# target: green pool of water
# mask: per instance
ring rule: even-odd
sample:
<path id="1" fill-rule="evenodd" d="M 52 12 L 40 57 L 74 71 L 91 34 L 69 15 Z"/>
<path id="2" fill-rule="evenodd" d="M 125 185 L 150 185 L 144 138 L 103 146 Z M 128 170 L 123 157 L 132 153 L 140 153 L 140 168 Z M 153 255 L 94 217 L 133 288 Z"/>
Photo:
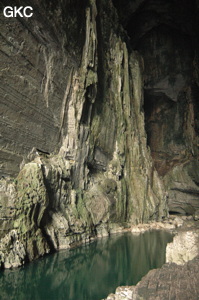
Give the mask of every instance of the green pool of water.
<path id="1" fill-rule="evenodd" d="M 119 235 L 114 235 L 109 238 L 103 238 L 96 241 L 89 245 L 79 247 L 75 249 L 63 251 L 45 257 L 32 263 L 28 264 L 21 268 L 13 270 L 0 271 L 0 300 L 99 300 L 105 297 L 110 293 L 115 291 L 116 287 L 123 285 L 134 285 L 151 269 L 161 267 L 165 261 L 165 254 L 166 244 L 172 241 L 172 237 L 169 233 L 160 231 L 153 231 L 135 236 L 130 233 Z"/>

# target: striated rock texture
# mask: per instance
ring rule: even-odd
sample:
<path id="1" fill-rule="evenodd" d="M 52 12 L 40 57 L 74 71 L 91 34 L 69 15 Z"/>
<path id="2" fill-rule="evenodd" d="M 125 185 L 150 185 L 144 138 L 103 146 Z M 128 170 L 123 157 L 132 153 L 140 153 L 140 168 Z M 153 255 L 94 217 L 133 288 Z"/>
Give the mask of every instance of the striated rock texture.
<path id="1" fill-rule="evenodd" d="M 166 193 L 163 184 L 154 167 L 146 141 L 143 106 L 143 61 L 138 53 L 131 50 L 127 36 L 119 25 L 117 14 L 111 1 L 45 1 L 40 4 L 33 0 L 29 3 L 34 7 L 34 16 L 30 19 L 14 18 L 6 19 L 1 14 L 1 61 L 1 144 L 0 161 L 2 178 L 0 184 L 0 258 L 1 266 L 5 268 L 18 266 L 51 251 L 66 248 L 81 242 L 87 242 L 96 237 L 118 231 L 124 226 L 160 219 L 167 215 Z M 16 4 L 24 5 L 24 1 L 15 1 Z M 6 1 L 2 1 L 2 7 L 6 5 Z"/>
<path id="2" fill-rule="evenodd" d="M 160 176 L 164 177 L 165 187 L 168 192 L 169 210 L 172 213 L 189 214 L 194 214 L 198 208 L 199 202 L 199 167 L 198 163 L 199 151 L 199 129 L 198 124 L 199 108 L 198 104 L 199 90 L 199 65 L 198 61 L 199 45 L 199 8 L 198 1 L 190 1 L 141 0 L 131 1 L 113 0 L 118 10 L 120 20 L 127 31 L 129 35 L 134 49 L 138 50 L 143 57 L 144 63 L 144 96 L 145 126 L 147 134 L 147 142 L 150 147 L 155 167 Z"/>

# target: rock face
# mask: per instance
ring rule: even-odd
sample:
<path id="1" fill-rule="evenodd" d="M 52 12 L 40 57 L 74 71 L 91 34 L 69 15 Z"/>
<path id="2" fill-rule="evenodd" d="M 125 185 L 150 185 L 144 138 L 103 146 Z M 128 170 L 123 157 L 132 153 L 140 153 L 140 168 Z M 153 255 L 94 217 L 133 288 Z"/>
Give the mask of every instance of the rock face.
<path id="1" fill-rule="evenodd" d="M 198 58 L 199 48 L 199 42 L 198 38 L 199 34 L 199 12 L 198 1 L 183 1 L 145 0 L 129 1 L 115 0 L 114 2 L 118 10 L 121 22 L 127 31 L 131 39 L 131 43 L 135 49 L 139 51 L 143 57 L 144 63 L 144 96 L 145 126 L 147 134 L 147 142 L 150 147 L 155 167 L 160 176 L 164 177 L 165 187 L 168 192 L 169 207 L 169 211 L 173 213 L 188 214 L 193 214 L 198 209 L 199 201 L 198 187 L 199 185 L 199 170 L 198 166 L 199 146 L 198 124 L 199 108 L 198 104 L 199 86 Z"/>
<path id="2" fill-rule="evenodd" d="M 168 244 L 166 250 L 166 262 L 171 262 L 175 263 L 179 265 L 182 265 L 199 255 L 199 245 L 198 247 L 199 241 L 199 230 L 197 231 L 192 231 L 182 232 L 178 233 L 178 235 L 174 237 L 173 242 Z"/>
<path id="3" fill-rule="evenodd" d="M 199 164 L 197 160 L 191 160 L 176 166 L 170 171 L 165 175 L 164 180 L 165 185 L 168 190 L 168 202 L 170 211 L 182 214 L 192 215 L 196 215 L 199 208 Z"/>
<path id="4" fill-rule="evenodd" d="M 44 1 L 38 6 L 37 1 L 32 0 L 30 4 L 34 7 L 34 16 L 30 19 L 14 18 L 6 19 L 1 15 L 2 38 L 1 95 L 2 116 L 1 121 L 2 130 L 1 169 L 2 178 L 0 188 L 0 209 L 1 241 L 0 256 L 1 266 L 5 268 L 17 266 L 51 251 L 69 247 L 81 242 L 87 242 L 96 237 L 120 230 L 121 226 L 146 222 L 150 220 L 158 220 L 167 215 L 167 209 L 165 189 L 154 167 L 146 141 L 143 106 L 143 61 L 138 53 L 130 50 L 128 39 L 118 22 L 117 12 L 110 1 L 78 1 L 74 4 L 67 0 L 65 4 L 52 1 Z M 1 1 L 5 7 L 7 1 Z"/>

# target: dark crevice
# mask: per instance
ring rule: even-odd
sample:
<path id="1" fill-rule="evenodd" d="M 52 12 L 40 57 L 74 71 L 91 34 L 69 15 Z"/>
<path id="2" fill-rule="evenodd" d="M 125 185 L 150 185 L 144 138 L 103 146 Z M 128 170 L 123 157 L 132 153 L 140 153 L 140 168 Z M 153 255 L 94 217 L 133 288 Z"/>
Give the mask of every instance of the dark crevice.
<path id="1" fill-rule="evenodd" d="M 173 215 L 172 216 L 174 215 L 179 216 L 186 215 L 186 213 L 184 213 L 176 211 L 169 211 L 169 215 Z"/>
<path id="2" fill-rule="evenodd" d="M 86 125 L 90 125 L 90 118 L 91 116 L 93 103 L 96 96 L 96 89 L 97 91 L 95 84 L 91 84 L 93 85 L 88 86 L 86 90 L 85 97 L 85 101 L 83 107 L 82 114 L 81 118 L 80 123 Z"/>
<path id="3" fill-rule="evenodd" d="M 104 46 L 104 42 L 102 30 L 102 25 L 101 23 L 102 21 L 100 17 L 100 13 L 102 9 L 100 4 L 97 0 L 97 7 L 98 13 L 96 19 L 96 26 L 98 41 L 97 45 L 98 61 L 97 76 L 98 74 L 98 84 L 95 102 L 93 105 L 92 113 L 91 114 L 91 123 L 96 113 L 97 115 L 101 114 L 102 110 L 103 101 L 105 93 L 105 82 L 104 80 L 106 72 L 104 67 L 105 63 Z"/>

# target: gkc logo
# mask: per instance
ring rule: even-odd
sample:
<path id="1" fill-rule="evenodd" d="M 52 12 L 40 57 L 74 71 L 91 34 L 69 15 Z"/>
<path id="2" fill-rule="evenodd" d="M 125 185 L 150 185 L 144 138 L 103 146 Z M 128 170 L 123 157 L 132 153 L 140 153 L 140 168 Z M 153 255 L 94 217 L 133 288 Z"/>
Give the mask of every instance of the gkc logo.
<path id="1" fill-rule="evenodd" d="M 4 16 L 8 18 L 13 17 L 18 17 L 16 16 L 23 17 L 28 17 L 26 18 L 32 17 L 33 13 L 33 8 L 30 6 L 22 7 L 24 6 L 22 6 L 18 8 L 16 6 L 12 7 L 10 6 L 6 6 L 3 11 Z"/>

